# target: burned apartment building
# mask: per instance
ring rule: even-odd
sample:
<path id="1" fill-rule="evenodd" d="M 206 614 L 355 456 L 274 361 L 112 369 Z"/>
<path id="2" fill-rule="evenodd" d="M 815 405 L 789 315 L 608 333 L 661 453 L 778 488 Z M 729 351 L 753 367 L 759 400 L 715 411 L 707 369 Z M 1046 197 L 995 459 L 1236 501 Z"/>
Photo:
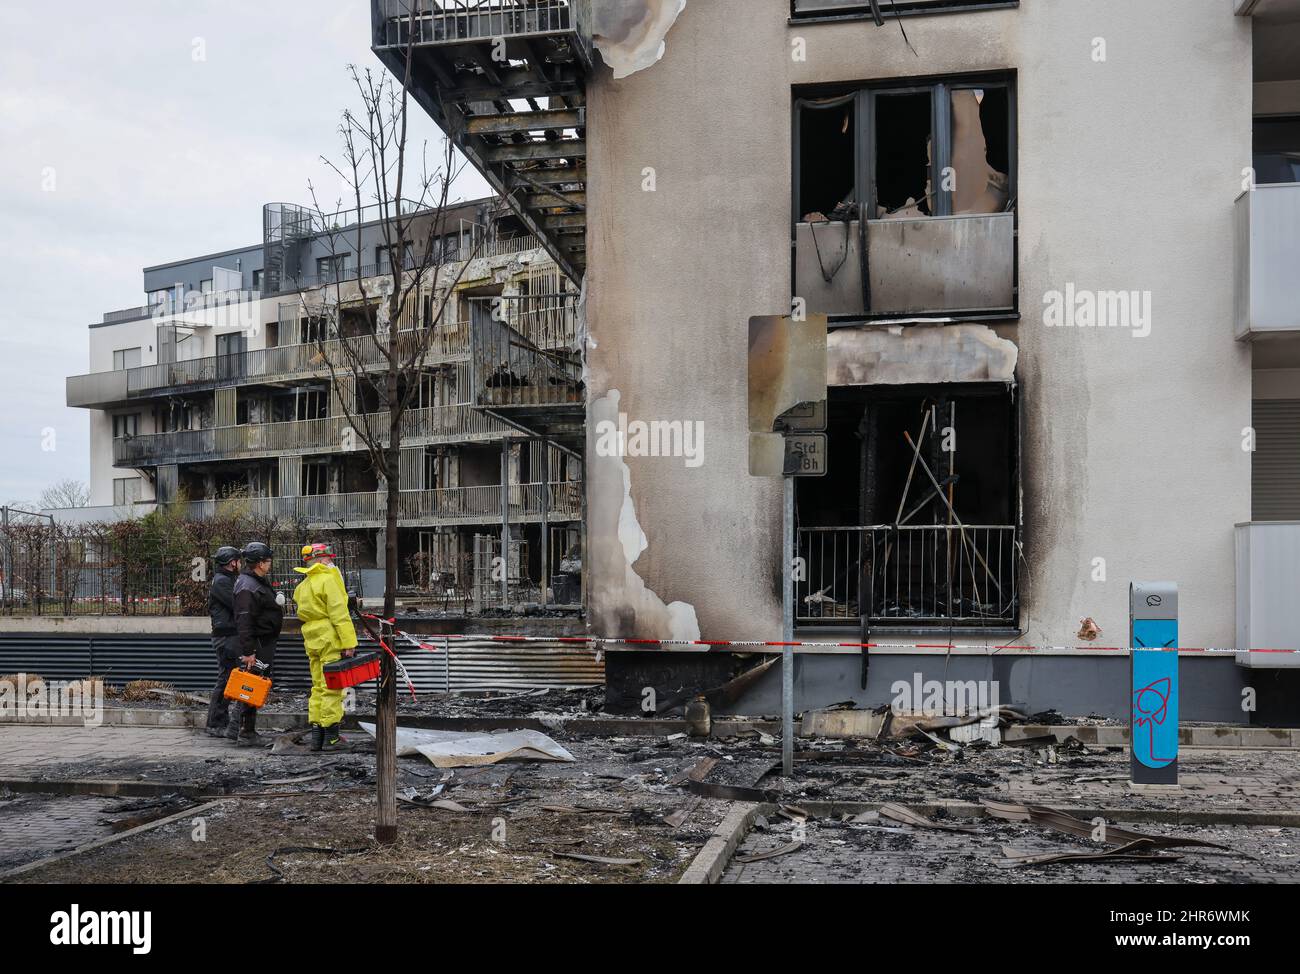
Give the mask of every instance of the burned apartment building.
<path id="1" fill-rule="evenodd" d="M 53 513 L 62 519 L 115 519 L 177 504 L 192 517 L 244 512 L 310 532 L 325 530 L 347 541 L 347 569 L 358 571 L 366 594 L 381 598 L 387 494 L 355 425 L 387 412 L 371 386 L 351 372 L 354 358 L 364 370 L 385 368 L 379 345 L 371 339 L 390 261 L 377 207 L 329 215 L 291 203 L 264 206 L 262 241 L 250 247 L 144 268 L 145 305 L 108 314 L 89 328 L 91 373 L 67 379 L 67 404 L 91 409 L 91 508 Z M 405 603 L 471 613 L 581 603 L 582 374 L 573 346 L 577 292 L 520 221 L 491 198 L 410 215 L 408 233 L 434 235 L 435 257 L 396 327 L 417 342 L 416 330 L 433 330 L 416 371 L 403 379 L 418 383 L 403 421 L 398 549 L 400 586 Z M 412 275 L 424 266 L 423 248 L 408 240 L 404 268 Z M 505 547 L 504 571 L 490 571 Z M 334 355 L 348 342 L 357 355 Z"/>
<path id="2" fill-rule="evenodd" d="M 1003 678 L 1038 706 L 1116 709 L 1123 671 L 1072 646 L 1092 635 L 1126 646 L 1129 581 L 1176 579 L 1186 645 L 1248 648 L 1300 646 L 1293 592 L 1300 567 L 1300 325 L 1294 268 L 1300 255 L 1300 66 L 1288 55 L 1300 38 L 1300 0 L 1001 2 L 953 0 L 483 0 L 372 0 L 374 51 L 399 78 L 409 49 L 417 96 L 583 290 L 588 438 L 586 552 L 588 624 L 597 635 L 688 640 L 782 638 L 782 483 L 747 471 L 746 322 L 757 315 L 827 315 L 826 476 L 796 479 L 791 542 L 801 561 L 792 619 L 801 638 L 951 643 L 938 665 Z M 871 684 L 854 648 L 800 651 L 796 691 L 801 705 L 853 698 L 884 702 L 890 673 L 936 665 L 905 650 L 879 652 Z M 610 706 L 647 684 L 710 686 L 742 666 L 731 653 L 610 652 Z M 704 461 L 598 450 L 597 429 L 637 421 L 699 424 Z M 1187 713 L 1224 717 L 1260 655 L 1196 659 Z M 750 707 L 776 712 L 775 672 L 749 698 Z"/>

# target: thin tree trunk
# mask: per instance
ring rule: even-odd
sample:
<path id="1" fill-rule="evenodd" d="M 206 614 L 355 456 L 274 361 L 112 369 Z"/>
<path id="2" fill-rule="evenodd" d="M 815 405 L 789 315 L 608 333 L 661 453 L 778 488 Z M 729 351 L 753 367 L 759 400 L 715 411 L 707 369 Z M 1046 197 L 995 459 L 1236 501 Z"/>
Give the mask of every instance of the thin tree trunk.
<path id="1" fill-rule="evenodd" d="M 398 517 L 399 513 L 401 413 L 398 407 L 398 382 L 397 351 L 398 331 L 397 316 L 394 308 L 390 317 L 389 350 L 391 355 L 386 387 L 390 414 L 389 442 L 385 455 L 387 506 L 385 524 L 385 594 L 383 615 L 386 620 L 395 618 L 395 602 L 398 580 Z M 396 666 L 392 657 L 385 653 L 382 661 L 381 684 L 377 702 L 376 723 L 377 820 L 376 840 L 384 845 L 394 843 L 397 838 L 396 773 Z M 394 639 L 389 645 L 396 651 Z"/>

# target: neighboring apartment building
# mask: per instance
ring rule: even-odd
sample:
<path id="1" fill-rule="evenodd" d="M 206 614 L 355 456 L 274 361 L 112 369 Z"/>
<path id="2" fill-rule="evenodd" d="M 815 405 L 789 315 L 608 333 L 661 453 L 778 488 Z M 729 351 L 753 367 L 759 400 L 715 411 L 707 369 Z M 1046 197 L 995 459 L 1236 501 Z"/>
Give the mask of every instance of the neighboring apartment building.
<path id="1" fill-rule="evenodd" d="M 91 409 L 91 509 L 63 514 L 91 518 L 142 515 L 161 503 L 184 503 L 195 517 L 230 510 L 264 515 L 311 529 L 330 529 L 355 542 L 356 569 L 382 567 L 386 493 L 350 418 L 380 411 L 372 389 L 351 379 L 340 342 L 363 350 L 367 368 L 384 369 L 358 282 L 376 302 L 389 264 L 377 210 L 322 216 L 305 207 L 271 203 L 263 209 L 263 241 L 250 247 L 144 268 L 145 305 L 108 314 L 90 327 L 90 374 L 68 378 L 67 404 Z M 398 325 L 404 332 L 433 328 L 403 432 L 398 543 L 402 589 L 484 609 L 541 602 L 580 603 L 579 573 L 557 578 L 563 556 L 579 546 L 582 500 L 582 378 L 574 351 L 577 293 L 516 219 L 491 199 L 452 205 L 440 215 L 442 259 Z M 507 538 L 506 572 L 490 572 Z M 421 259 L 413 246 L 405 259 L 412 270 Z M 330 359 L 343 380 L 331 382 Z M 441 318 L 434 311 L 450 290 Z"/>
<path id="2" fill-rule="evenodd" d="M 782 483 L 747 472 L 747 320 L 800 309 L 828 315 L 827 476 L 796 481 L 793 542 L 804 563 L 793 610 L 801 632 L 976 645 L 1070 646 L 1085 617 L 1100 625 L 1103 643 L 1126 645 L 1129 581 L 1170 578 L 1180 584 L 1181 641 L 1194 646 L 1299 646 L 1300 523 L 1300 453 L 1300 61 L 1300 0 L 879 1 L 880 25 L 863 0 L 686 0 L 593 0 L 521 0 L 517 3 L 372 0 L 375 52 L 397 76 L 411 43 L 417 99 L 456 141 L 585 293 L 588 414 L 586 559 L 590 627 L 603 636 L 778 640 L 782 629 Z M 704 458 L 601 455 L 595 430 L 620 418 L 700 424 Z M 1078 650 L 1033 655 L 1056 669 L 1036 684 L 1052 705 L 1106 707 L 1124 678 Z M 852 650 L 801 653 L 802 703 L 860 697 L 857 655 Z M 1185 715 L 1232 717 L 1246 670 L 1229 655 L 1207 659 Z M 728 671 L 693 659 L 699 682 Z M 606 668 L 615 694 L 621 656 L 612 653 Z"/>

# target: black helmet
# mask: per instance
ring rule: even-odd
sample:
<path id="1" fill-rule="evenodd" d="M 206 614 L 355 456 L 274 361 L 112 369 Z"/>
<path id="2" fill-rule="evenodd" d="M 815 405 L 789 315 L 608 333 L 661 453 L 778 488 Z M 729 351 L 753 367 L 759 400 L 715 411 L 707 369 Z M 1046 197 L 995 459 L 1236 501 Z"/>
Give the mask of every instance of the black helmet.
<path id="1" fill-rule="evenodd" d="M 221 546 L 215 553 L 214 560 L 217 566 L 223 568 L 241 557 L 240 551 L 232 546 Z"/>
<path id="2" fill-rule="evenodd" d="M 255 541 L 246 544 L 240 556 L 250 564 L 255 564 L 273 558 L 271 547 L 264 543 Z"/>

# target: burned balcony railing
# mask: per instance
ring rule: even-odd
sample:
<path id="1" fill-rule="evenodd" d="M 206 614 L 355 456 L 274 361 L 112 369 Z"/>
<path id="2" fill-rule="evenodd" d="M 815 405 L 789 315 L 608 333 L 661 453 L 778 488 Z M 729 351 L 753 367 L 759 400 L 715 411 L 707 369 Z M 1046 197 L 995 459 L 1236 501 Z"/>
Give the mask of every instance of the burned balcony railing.
<path id="1" fill-rule="evenodd" d="M 544 508 L 551 522 L 575 521 L 581 517 L 581 484 L 578 480 L 565 482 L 509 484 L 505 489 L 505 506 L 501 484 L 399 491 L 399 523 L 411 526 L 451 526 L 463 524 L 499 525 L 504 516 L 513 523 L 540 521 Z M 287 497 L 237 497 L 188 501 L 183 510 L 192 518 L 239 515 L 302 521 L 312 527 L 380 527 L 386 522 L 387 496 L 382 490 Z"/>
<path id="2" fill-rule="evenodd" d="M 286 454 L 351 452 L 364 449 L 363 440 L 346 416 L 272 423 L 254 423 L 232 426 L 147 434 L 113 440 L 115 466 L 144 467 L 180 462 L 197 462 L 222 459 L 239 459 Z M 409 410 L 403 415 L 402 428 L 403 443 L 409 446 L 496 440 L 517 432 L 514 426 L 462 404 Z M 387 413 L 370 413 L 357 417 L 358 424 L 367 422 L 380 438 L 386 441 Z"/>
<path id="3" fill-rule="evenodd" d="M 806 567 L 806 578 L 796 582 L 796 621 L 809 625 L 856 625 L 864 618 L 871 625 L 902 627 L 1007 627 L 1016 624 L 1020 604 L 1017 583 L 1018 529 L 1008 525 L 877 525 L 867 526 L 799 528 L 797 553 Z"/>
<path id="4" fill-rule="evenodd" d="M 223 383 L 278 382 L 309 375 L 328 375 L 331 361 L 337 370 L 347 372 L 352 357 L 365 366 L 385 366 L 384 354 L 369 337 L 330 340 L 319 346 L 314 343 L 298 344 L 140 366 L 131 369 L 67 377 L 67 405 L 71 407 L 107 405 L 162 392 L 196 392 Z M 465 358 L 469 352 L 469 321 L 436 324 L 433 336 L 428 336 L 423 363 L 429 365 Z M 426 336 L 412 334 L 399 336 L 399 349 L 408 353 L 415 343 L 426 343 Z M 346 341 L 353 351 L 351 358 L 342 345 Z"/>
<path id="5" fill-rule="evenodd" d="M 457 43 L 478 39 L 500 37 L 506 38 L 576 33 L 590 39 L 590 0 L 374 0 L 376 31 L 375 43 L 379 46 L 404 46 L 408 43 L 423 44 Z M 412 34 L 412 11 L 415 16 Z"/>

